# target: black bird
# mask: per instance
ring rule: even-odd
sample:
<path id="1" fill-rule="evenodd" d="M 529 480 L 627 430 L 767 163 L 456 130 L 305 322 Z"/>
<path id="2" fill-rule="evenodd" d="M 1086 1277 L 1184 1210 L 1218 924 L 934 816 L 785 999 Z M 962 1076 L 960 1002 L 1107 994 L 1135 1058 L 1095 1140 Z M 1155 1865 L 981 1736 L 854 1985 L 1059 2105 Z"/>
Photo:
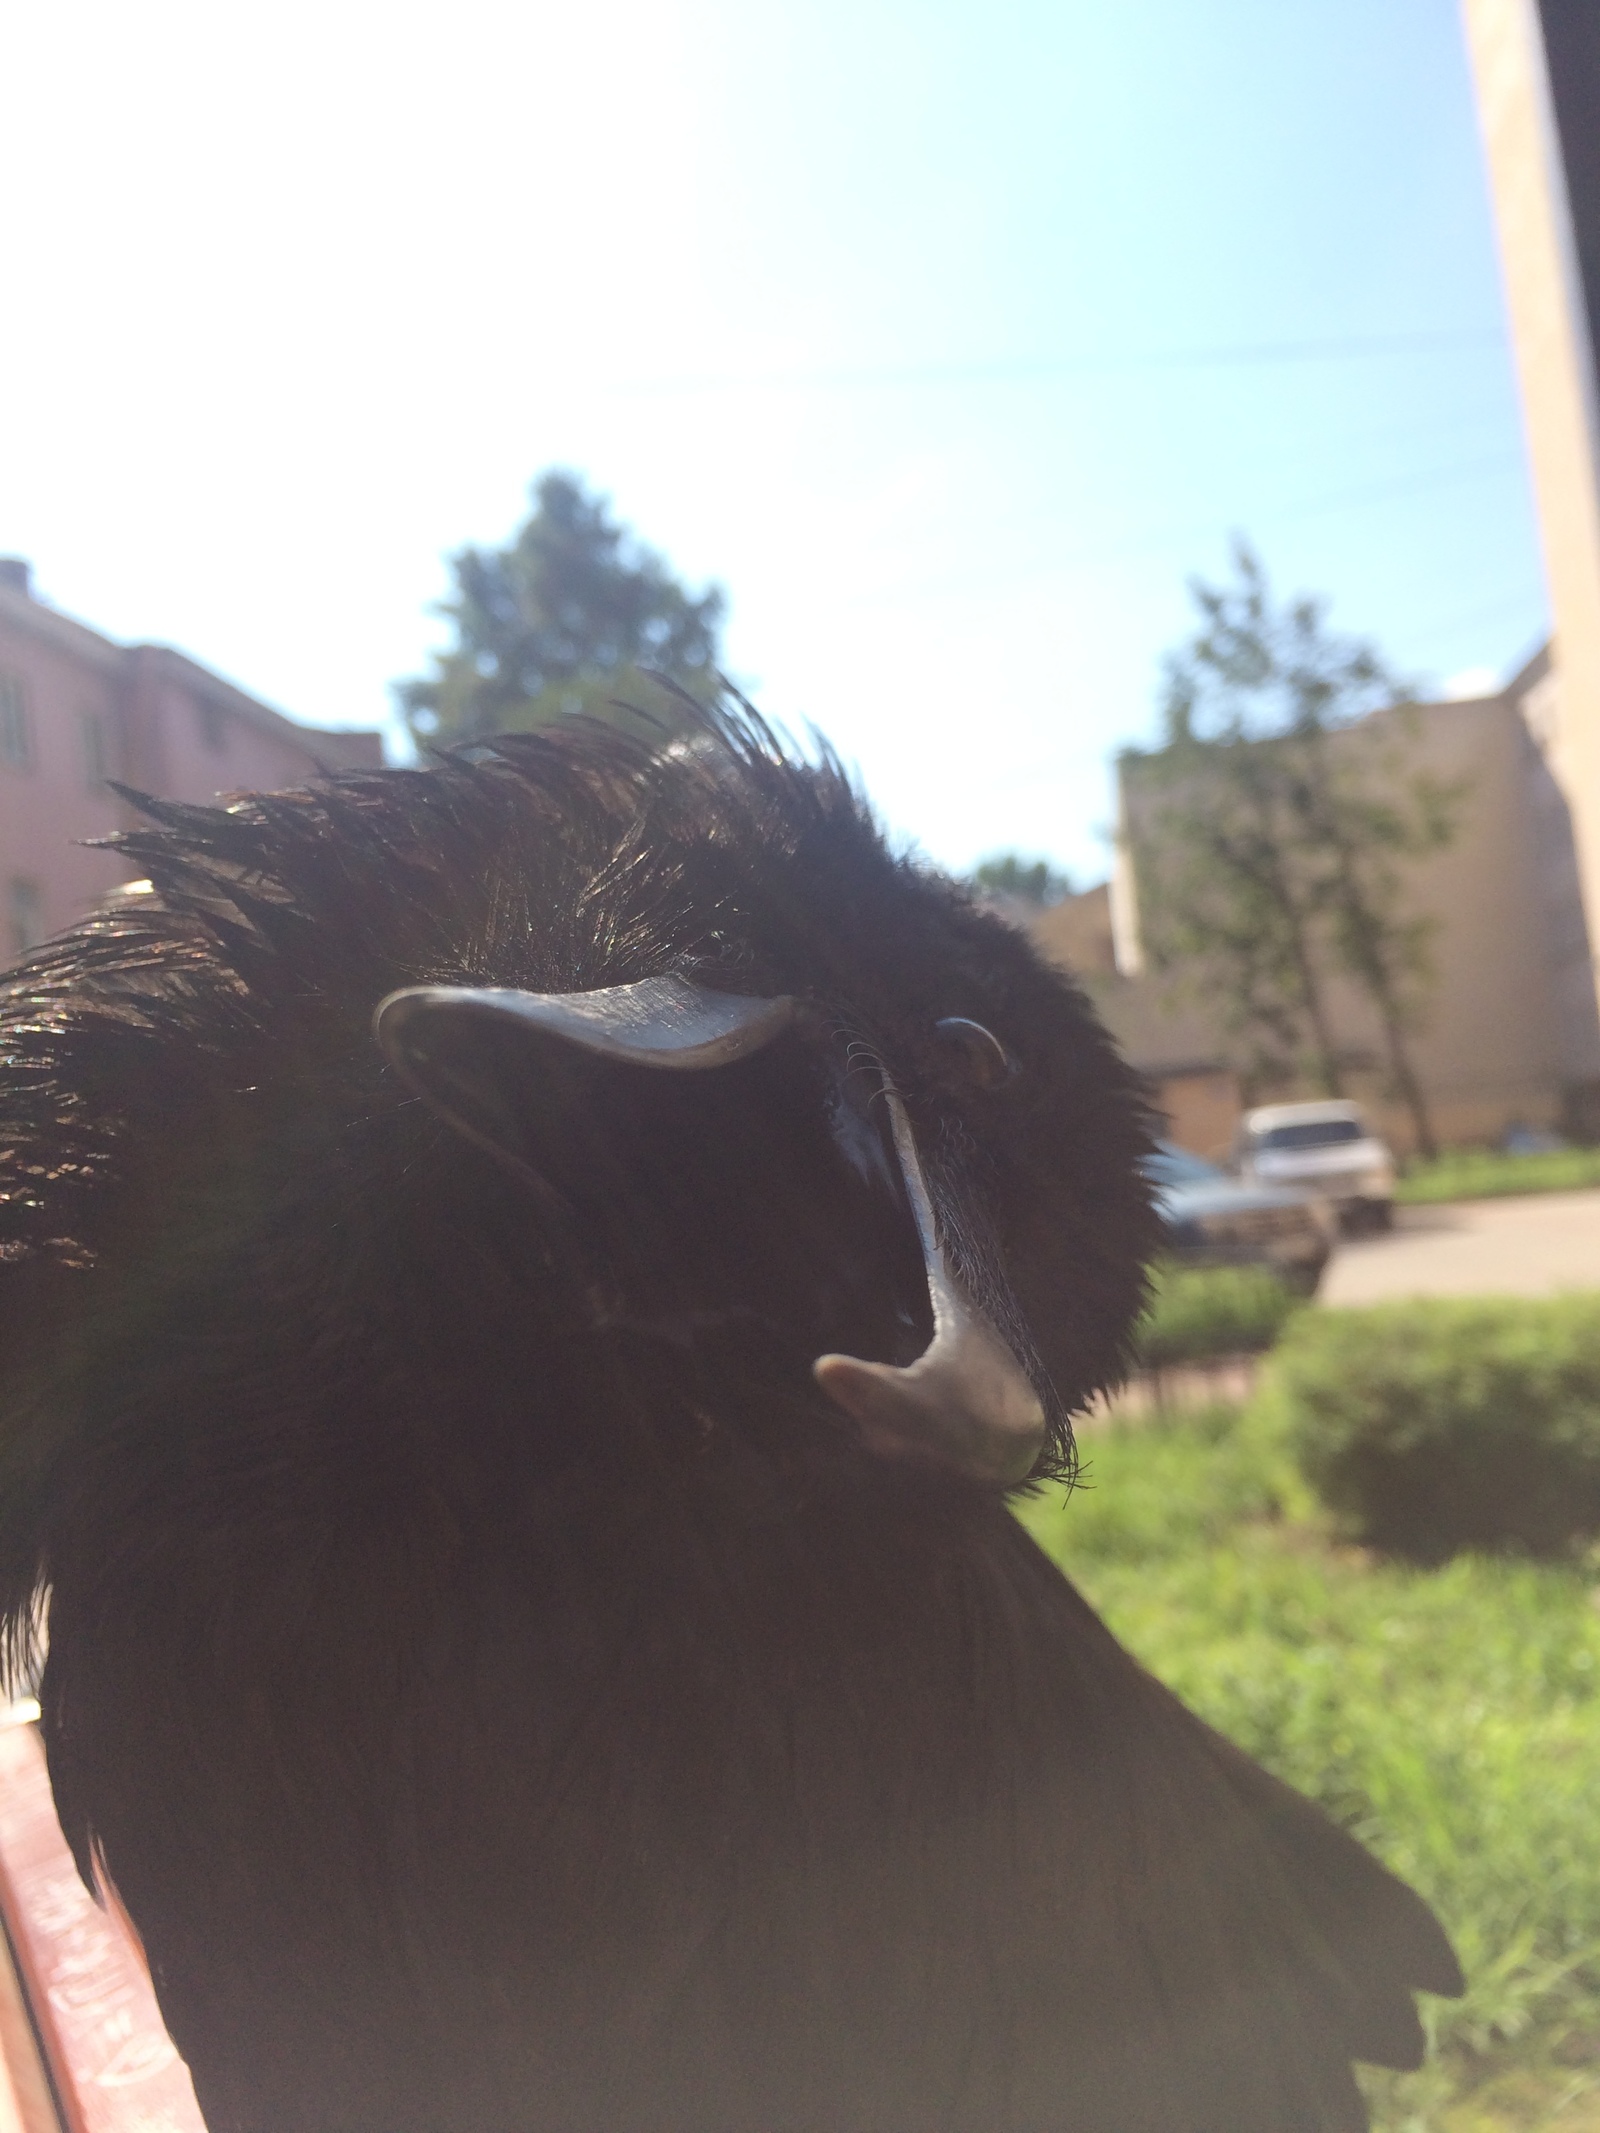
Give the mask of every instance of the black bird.
<path id="1" fill-rule="evenodd" d="M 596 728 L 506 739 L 430 769 L 354 775 L 213 810 L 143 801 L 154 827 L 119 840 L 150 882 L 28 957 L 0 988 L 0 1594 L 16 1668 L 37 1662 L 52 1785 L 82 1873 L 126 1903 L 213 2133 L 1314 2133 L 1366 2124 L 1349 2062 L 1416 2063 L 1414 1989 L 1459 1990 L 1457 1965 L 1429 1910 L 1334 1825 L 1189 1714 L 1124 1652 L 1008 1513 L 1007 1489 L 1072 1467 L 1071 1413 L 1120 1371 L 1156 1227 L 1136 1168 L 1151 1134 L 1142 1094 L 1075 988 L 949 882 L 892 853 L 834 760 L 797 761 L 749 714 L 657 752 Z"/>

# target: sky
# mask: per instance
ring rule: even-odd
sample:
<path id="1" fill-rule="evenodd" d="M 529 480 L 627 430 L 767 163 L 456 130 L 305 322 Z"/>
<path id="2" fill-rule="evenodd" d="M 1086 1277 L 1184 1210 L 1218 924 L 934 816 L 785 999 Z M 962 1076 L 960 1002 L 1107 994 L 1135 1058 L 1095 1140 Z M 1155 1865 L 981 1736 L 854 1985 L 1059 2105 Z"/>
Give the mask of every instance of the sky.
<path id="1" fill-rule="evenodd" d="M 727 667 L 775 720 L 822 729 L 861 774 L 895 836 L 954 869 L 1004 848 L 1052 857 L 1082 883 L 1104 875 L 1115 750 L 1153 737 L 1162 657 L 1192 626 L 1187 579 L 1225 574 L 1232 534 L 1250 537 L 1282 592 L 1316 592 L 1422 687 L 1466 691 L 1509 673 L 1542 641 L 1547 613 L 1481 158 L 1456 0 L 1029 0 L 452 0 L 451 6 L 78 0 L 70 9 L 9 0 L 0 174 L 9 213 L 0 281 L 0 551 L 30 557 L 41 596 L 116 638 L 173 643 L 294 716 L 324 724 L 394 724 L 391 684 L 426 667 L 454 548 L 508 539 L 541 469 L 573 468 L 692 586 L 725 586 Z"/>

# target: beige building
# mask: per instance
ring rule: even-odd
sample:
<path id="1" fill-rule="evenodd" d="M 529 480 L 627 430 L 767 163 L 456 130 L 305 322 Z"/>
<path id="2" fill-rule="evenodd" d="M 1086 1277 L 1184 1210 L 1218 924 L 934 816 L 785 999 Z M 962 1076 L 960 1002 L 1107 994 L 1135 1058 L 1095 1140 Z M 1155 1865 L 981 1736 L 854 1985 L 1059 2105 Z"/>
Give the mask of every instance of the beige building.
<path id="1" fill-rule="evenodd" d="M 1594 0 L 1461 0 L 1476 87 L 1554 627 L 1549 684 L 1540 714 L 1542 751 L 1570 809 L 1591 945 L 1600 953 L 1600 420 L 1597 416 L 1596 351 L 1600 328 L 1600 6 Z"/>
<path id="2" fill-rule="evenodd" d="M 1600 1134 L 1600 1035 L 1570 809 L 1550 761 L 1549 709 L 1555 692 L 1548 656 L 1542 653 L 1498 696 L 1376 713 L 1346 731 L 1335 745 L 1359 748 L 1369 739 L 1396 740 L 1410 764 L 1458 791 L 1455 835 L 1448 847 L 1409 867 L 1407 910 L 1432 919 L 1434 981 L 1424 1024 L 1410 1045 L 1438 1138 L 1445 1144 L 1495 1141 L 1516 1124 Z M 1246 1099 L 1320 1092 L 1304 1087 L 1248 1091 L 1237 1068 L 1241 1050 L 1216 1005 L 1192 979 L 1157 976 L 1144 967 L 1133 857 L 1141 830 L 1139 783 L 1124 776 L 1118 866 L 1111 883 L 1039 914 L 1031 929 L 1045 952 L 1082 975 L 1128 1054 L 1154 1084 L 1176 1140 L 1204 1155 L 1226 1148 Z M 1371 1103 L 1398 1148 L 1410 1148 L 1411 1122 L 1387 1090 L 1380 1030 L 1369 1002 L 1350 984 L 1330 988 L 1331 1019 L 1348 1093 Z"/>
<path id="3" fill-rule="evenodd" d="M 382 762 L 381 736 L 374 732 L 329 732 L 301 727 L 183 655 L 164 646 L 117 644 L 32 597 L 28 567 L 18 559 L 0 557 L 0 963 L 79 917 L 130 872 L 114 853 L 84 849 L 82 842 L 133 825 L 136 815 L 106 784 L 110 778 L 162 797 L 205 803 L 222 791 L 293 786 L 326 769 L 375 767 Z"/>

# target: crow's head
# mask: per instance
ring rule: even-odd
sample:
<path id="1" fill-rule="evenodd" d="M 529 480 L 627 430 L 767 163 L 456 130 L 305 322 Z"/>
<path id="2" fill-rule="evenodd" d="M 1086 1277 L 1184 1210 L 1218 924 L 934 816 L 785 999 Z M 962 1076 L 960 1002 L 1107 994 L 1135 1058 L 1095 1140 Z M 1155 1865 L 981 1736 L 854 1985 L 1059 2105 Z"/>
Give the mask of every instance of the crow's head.
<path id="1" fill-rule="evenodd" d="M 1138 1088 L 1074 987 L 948 880 L 893 854 L 835 761 L 797 761 L 742 713 L 658 753 L 592 727 L 510 739 L 431 769 L 354 775 L 213 810 L 144 802 L 156 826 L 120 840 L 149 883 L 30 957 L 0 994 L 0 1331 L 5 1341 L 0 1566 L 13 1612 L 50 1578 L 54 1513 L 92 1488 L 116 1494 L 127 1521 L 160 1524 L 175 1499 L 224 1526 L 231 1492 L 292 1509 L 401 1478 L 491 1491 L 571 1461 L 696 1472 L 743 1455 L 807 1471 L 864 1459 L 946 1469 L 993 1487 L 1071 1464 L 1070 1412 L 1121 1370 L 1154 1227 L 1137 1169 L 1150 1126 Z"/>

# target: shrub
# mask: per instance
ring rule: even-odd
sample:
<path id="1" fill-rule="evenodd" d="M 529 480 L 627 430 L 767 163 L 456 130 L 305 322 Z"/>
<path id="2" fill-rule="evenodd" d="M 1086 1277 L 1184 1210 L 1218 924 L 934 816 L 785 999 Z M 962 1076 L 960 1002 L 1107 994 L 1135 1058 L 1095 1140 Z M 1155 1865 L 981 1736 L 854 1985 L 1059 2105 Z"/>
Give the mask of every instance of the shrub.
<path id="1" fill-rule="evenodd" d="M 1137 1332 L 1137 1361 L 1142 1367 L 1155 1368 L 1235 1354 L 1259 1352 L 1271 1347 L 1302 1300 L 1267 1268 L 1252 1266 L 1194 1269 L 1163 1266 L 1155 1270 L 1151 1300 Z"/>
<path id="2" fill-rule="evenodd" d="M 1600 1148 L 1574 1147 L 1524 1153 L 1468 1148 L 1447 1151 L 1434 1161 L 1417 1165 L 1398 1182 L 1394 1196 L 1398 1202 L 1414 1204 L 1575 1189 L 1600 1185 Z"/>
<path id="3" fill-rule="evenodd" d="M 1557 1555 L 1600 1530 L 1600 1294 L 1579 1294 L 1551 1300 L 1438 1299 L 1308 1314 L 1297 1322 L 1275 1357 L 1257 1402 L 1283 1427 L 1301 1472 L 1348 1537 L 1415 1562 L 1436 1563 L 1463 1549 Z"/>

